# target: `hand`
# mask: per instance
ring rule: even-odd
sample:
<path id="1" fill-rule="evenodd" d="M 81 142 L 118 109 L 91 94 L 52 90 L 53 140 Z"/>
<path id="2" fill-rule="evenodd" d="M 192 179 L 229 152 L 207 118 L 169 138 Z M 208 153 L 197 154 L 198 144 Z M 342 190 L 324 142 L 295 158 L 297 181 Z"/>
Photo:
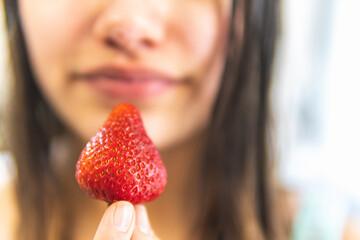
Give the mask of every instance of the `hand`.
<path id="1" fill-rule="evenodd" d="M 141 205 L 134 206 L 128 202 L 120 201 L 113 204 L 109 206 L 104 214 L 102 219 L 98 227 L 97 231 L 95 235 L 94 240 L 158 240 L 151 228 L 145 207 Z"/>

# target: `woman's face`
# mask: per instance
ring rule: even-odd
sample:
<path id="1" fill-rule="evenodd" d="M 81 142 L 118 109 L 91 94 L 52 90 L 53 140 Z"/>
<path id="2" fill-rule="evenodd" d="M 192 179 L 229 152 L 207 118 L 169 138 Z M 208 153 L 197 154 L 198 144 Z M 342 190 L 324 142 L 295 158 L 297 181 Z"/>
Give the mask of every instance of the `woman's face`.
<path id="1" fill-rule="evenodd" d="M 20 14 L 30 59 L 38 85 L 58 116 L 77 134 L 84 140 L 88 140 L 98 129 L 113 107 L 122 102 L 131 103 L 138 107 L 142 115 L 147 132 L 160 149 L 178 144 L 202 132 L 207 126 L 211 110 L 219 85 L 224 59 L 224 53 L 232 0 L 75 0 L 19 0 Z"/>

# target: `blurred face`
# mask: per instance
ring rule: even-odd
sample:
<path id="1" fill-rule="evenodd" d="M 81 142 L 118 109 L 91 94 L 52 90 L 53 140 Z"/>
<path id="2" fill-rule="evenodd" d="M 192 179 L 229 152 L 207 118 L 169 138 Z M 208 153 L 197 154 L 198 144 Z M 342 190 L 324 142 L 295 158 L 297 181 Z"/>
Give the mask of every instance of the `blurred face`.
<path id="1" fill-rule="evenodd" d="M 224 53 L 232 0 L 75 0 L 19 0 L 20 14 L 30 59 L 38 85 L 58 116 L 77 134 L 85 141 L 94 135 L 113 107 L 122 102 L 134 104 L 141 112 L 147 132 L 160 149 L 170 147 L 193 137 L 206 129 L 209 119 L 209 115 L 218 90 L 224 59 Z"/>

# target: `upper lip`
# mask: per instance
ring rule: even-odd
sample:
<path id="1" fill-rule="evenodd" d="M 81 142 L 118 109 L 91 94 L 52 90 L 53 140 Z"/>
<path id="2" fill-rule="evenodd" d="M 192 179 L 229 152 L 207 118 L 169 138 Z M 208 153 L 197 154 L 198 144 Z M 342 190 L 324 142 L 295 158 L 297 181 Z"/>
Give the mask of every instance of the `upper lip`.
<path id="1" fill-rule="evenodd" d="M 114 66 L 102 66 L 104 67 L 99 67 L 88 71 L 78 72 L 73 73 L 72 78 L 76 79 L 81 78 L 90 80 L 94 80 L 104 78 L 112 80 L 116 80 L 132 82 L 141 81 L 162 81 L 170 83 L 177 83 L 178 81 L 177 79 L 167 74 L 154 70 L 142 67 L 133 67 L 133 68 Z"/>

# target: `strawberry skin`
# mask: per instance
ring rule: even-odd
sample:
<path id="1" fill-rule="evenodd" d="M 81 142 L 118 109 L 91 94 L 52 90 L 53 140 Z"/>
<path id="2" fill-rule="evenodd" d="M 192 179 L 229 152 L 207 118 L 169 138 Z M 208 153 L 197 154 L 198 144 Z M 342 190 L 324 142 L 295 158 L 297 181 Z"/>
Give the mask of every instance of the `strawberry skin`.
<path id="1" fill-rule="evenodd" d="M 81 189 L 90 196 L 97 199 L 104 200 L 110 203 L 115 201 L 124 200 L 136 204 L 152 201 L 162 193 L 165 187 L 167 179 L 167 175 L 165 167 L 156 148 L 146 133 L 138 110 L 133 106 L 129 104 L 120 104 L 113 109 L 108 118 L 97 133 L 84 148 L 76 165 L 76 172 L 75 176 Z"/>

